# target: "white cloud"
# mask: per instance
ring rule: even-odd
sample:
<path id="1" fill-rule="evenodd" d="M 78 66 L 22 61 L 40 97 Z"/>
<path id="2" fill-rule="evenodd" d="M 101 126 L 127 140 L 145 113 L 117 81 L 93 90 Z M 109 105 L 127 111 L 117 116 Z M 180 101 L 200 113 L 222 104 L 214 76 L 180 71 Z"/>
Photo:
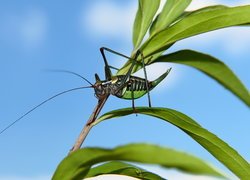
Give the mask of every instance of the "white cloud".
<path id="1" fill-rule="evenodd" d="M 194 10 L 207 6 L 209 6 L 221 4 L 231 6 L 244 5 L 249 4 L 249 0 L 245 0 L 231 1 L 215 0 L 203 1 L 205 0 L 193 0 L 187 9 L 189 11 Z"/>
<path id="2" fill-rule="evenodd" d="M 233 1 L 229 1 L 223 0 L 225 1 L 219 1 L 222 3 L 229 6 L 236 6 L 245 5 L 249 5 L 250 4 L 249 0 L 243 0 Z"/>
<path id="3" fill-rule="evenodd" d="M 123 40 L 129 38 L 129 41 L 130 40 L 134 17 L 136 12 L 137 5 L 136 1 L 132 2 L 128 5 L 120 6 L 122 5 L 115 4 L 111 1 L 107 1 L 104 3 L 105 2 L 93 3 L 92 5 L 88 10 L 83 12 L 82 17 L 82 22 L 83 28 L 88 30 L 88 31 L 96 36 L 101 36 L 118 37 L 122 39 Z M 88 24 L 85 26 L 83 25 Z"/>
<path id="4" fill-rule="evenodd" d="M 222 29 L 192 37 L 183 40 L 176 44 L 175 48 L 173 49 L 180 48 L 184 49 L 188 48 L 195 49 L 200 49 L 201 47 L 205 49 L 207 48 L 211 49 L 215 46 L 220 48 L 220 50 L 221 50 L 227 54 L 236 55 L 240 55 L 249 52 L 250 40 L 250 32 L 249 28 L 245 27 L 232 27 L 228 28 Z"/>
<path id="5" fill-rule="evenodd" d="M 201 0 L 193 0 L 189 6 L 188 6 L 187 10 L 190 11 L 194 10 L 207 6 L 215 5 L 220 4 L 220 1 L 216 0 L 211 0 L 207 1 Z"/>
<path id="6" fill-rule="evenodd" d="M 238 28 L 232 28 L 222 31 L 221 32 L 222 38 L 223 36 L 222 42 L 224 46 L 223 45 L 223 49 L 229 53 L 236 55 L 239 55 L 245 52 L 249 52 L 250 40 L 250 32 L 249 28 L 240 27 L 242 28 L 236 27 Z"/>
<path id="7" fill-rule="evenodd" d="M 0 20 L 0 24 L 1 28 L 0 33 L 0 40 L 7 45 L 14 46 L 12 47 L 17 46 L 23 50 L 28 50 L 33 49 L 40 46 L 45 38 L 48 26 L 47 18 L 44 12 L 35 8 L 31 9 L 27 9 L 25 12 L 14 12 L 10 11 L 10 12 L 4 14 Z"/>
<path id="8" fill-rule="evenodd" d="M 47 19 L 45 15 L 42 11 L 34 9 L 30 9 L 22 18 L 20 24 L 20 36 L 25 45 L 29 48 L 31 47 L 40 45 L 44 39 L 46 34 L 47 28 Z"/>

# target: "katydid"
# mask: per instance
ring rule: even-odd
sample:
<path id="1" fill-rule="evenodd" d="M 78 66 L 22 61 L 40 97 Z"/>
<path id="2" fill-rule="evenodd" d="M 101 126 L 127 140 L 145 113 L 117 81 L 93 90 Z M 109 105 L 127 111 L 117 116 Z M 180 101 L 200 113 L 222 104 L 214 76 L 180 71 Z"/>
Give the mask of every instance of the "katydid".
<path id="1" fill-rule="evenodd" d="M 109 95 L 113 95 L 119 98 L 132 100 L 132 107 L 135 112 L 134 100 L 143 96 L 147 93 L 148 99 L 149 107 L 151 107 L 151 103 L 150 96 L 149 92 L 155 87 L 167 76 L 171 69 L 170 68 L 164 73 L 154 81 L 147 81 L 147 74 L 145 68 L 144 58 L 141 51 L 137 51 L 137 52 L 134 58 L 131 58 L 108 48 L 102 47 L 100 49 L 104 62 L 105 75 L 106 79 L 101 81 L 99 77 L 96 73 L 95 76 L 96 82 L 93 84 L 82 76 L 76 73 L 69 71 L 59 70 L 59 71 L 73 74 L 81 78 L 91 85 L 84 87 L 79 87 L 67 90 L 57 94 L 47 99 L 36 106 L 27 112 L 0 131 L 0 135 L 4 132 L 33 111 L 42 105 L 60 95 L 73 91 L 86 88 L 94 88 L 95 95 L 99 101 L 106 99 Z M 118 70 L 117 68 L 110 66 L 108 63 L 104 52 L 105 50 L 117 55 L 124 57 L 132 61 L 131 65 L 128 71 L 125 75 L 120 75 L 114 76 L 111 72 L 111 68 Z M 145 79 L 136 76 L 132 76 L 131 74 L 136 63 L 140 63 L 137 60 L 140 54 L 142 63 Z M 94 113 L 93 121 L 99 112 L 99 111 Z M 91 121 L 87 123 L 93 123 Z"/>
<path id="2" fill-rule="evenodd" d="M 119 98 L 132 100 L 132 105 L 134 110 L 134 99 L 140 98 L 141 97 L 147 93 L 148 97 L 149 107 L 151 107 L 151 103 L 150 96 L 149 92 L 155 87 L 167 76 L 171 69 L 172 68 L 169 69 L 163 74 L 155 80 L 153 81 L 148 81 L 147 78 L 147 74 L 145 68 L 145 64 L 143 54 L 139 51 L 137 51 L 137 52 L 134 59 L 132 59 L 128 57 L 110 49 L 105 47 L 100 48 L 100 49 L 105 65 L 105 73 L 106 79 L 102 81 L 101 81 L 99 77 L 96 73 L 95 75 L 96 79 L 96 83 L 94 84 L 95 94 L 98 98 L 103 98 L 101 97 L 106 96 L 109 94 L 113 95 Z M 111 72 L 110 68 L 114 68 L 113 67 L 109 65 L 105 56 L 104 51 L 104 50 L 108 51 L 126 58 L 132 60 L 132 63 L 128 71 L 125 75 L 121 75 L 113 76 Z M 143 69 L 144 71 L 145 79 L 135 76 L 131 76 L 131 74 L 135 64 L 138 63 L 137 59 L 140 54 L 141 56 Z"/>

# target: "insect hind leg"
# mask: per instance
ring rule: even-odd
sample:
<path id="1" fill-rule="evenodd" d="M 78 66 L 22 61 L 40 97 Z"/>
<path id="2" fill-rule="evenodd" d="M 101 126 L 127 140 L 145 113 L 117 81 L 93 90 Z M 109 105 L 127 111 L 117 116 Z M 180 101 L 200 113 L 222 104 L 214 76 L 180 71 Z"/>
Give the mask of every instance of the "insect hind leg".
<path id="1" fill-rule="evenodd" d="M 141 56 L 143 69 L 145 78 L 146 82 L 145 80 L 146 86 L 148 100 L 148 104 L 150 108 L 151 106 L 152 108 L 151 103 L 150 93 L 148 81 L 147 74 L 145 66 L 145 63 L 143 53 L 139 50 L 137 51 L 139 51 Z"/>
<path id="2" fill-rule="evenodd" d="M 117 89 L 119 90 L 123 88 L 126 81 L 129 79 L 133 69 L 136 63 L 137 64 L 142 65 L 146 82 L 147 93 L 148 99 L 148 104 L 150 108 L 151 106 L 151 100 L 150 96 L 149 87 L 147 76 L 147 74 L 145 66 L 145 62 L 143 54 L 140 50 L 137 51 L 135 57 L 133 58 L 131 58 L 118 52 L 106 47 L 101 47 L 100 50 L 104 58 L 105 64 L 105 66 L 109 66 L 107 67 L 115 69 L 117 70 L 117 68 L 113 67 L 108 65 L 104 52 L 104 50 L 105 50 L 112 53 L 128 59 L 128 60 L 132 61 L 132 63 L 122 82 L 121 85 L 121 87 Z M 138 62 L 137 59 L 139 55 L 141 55 L 142 63 Z M 134 101 L 133 98 L 132 101 Z"/>
<path id="3" fill-rule="evenodd" d="M 125 55 L 111 49 L 106 47 L 101 47 L 100 50 L 101 53 L 105 64 L 105 73 L 106 79 L 111 79 L 112 75 L 112 73 L 110 69 L 111 68 L 116 70 L 120 70 L 117 68 L 109 65 L 107 59 L 105 55 L 105 51 L 108 51 L 109 52 L 125 58 L 129 60 L 129 61 L 133 61 L 134 62 L 134 59 L 131 58 Z M 137 61 L 135 61 L 137 64 L 141 64 Z M 137 54 L 136 57 L 138 56 Z"/>
<path id="4" fill-rule="evenodd" d="M 105 71 L 105 78 L 109 80 L 110 80 L 112 76 L 112 71 L 111 73 L 110 67 L 108 63 L 105 55 L 104 50 L 103 48 L 100 48 L 100 51 L 102 55 L 105 65 L 105 69 L 104 67 Z"/>
<path id="5" fill-rule="evenodd" d="M 137 117 L 137 112 L 135 106 L 134 92 L 133 88 L 131 88 L 131 92 L 132 102 L 132 107 L 133 111 L 136 115 Z"/>
<path id="6" fill-rule="evenodd" d="M 150 108 L 151 106 L 151 100 L 150 96 L 149 87 L 147 76 L 145 65 L 144 57 L 142 52 L 139 49 L 136 53 L 135 57 L 136 58 L 132 59 L 132 64 L 129 69 L 123 80 L 121 84 L 125 84 L 125 82 L 129 79 L 135 64 L 136 64 L 138 56 L 141 55 L 142 63 L 143 70 L 144 72 L 146 87 L 148 99 L 148 104 Z M 134 103 L 134 99 L 132 96 L 132 106 Z M 122 86 L 118 89 L 120 89 L 125 86 Z M 132 94 L 133 96 L 133 91 Z M 134 110 L 134 107 L 133 108 Z"/>

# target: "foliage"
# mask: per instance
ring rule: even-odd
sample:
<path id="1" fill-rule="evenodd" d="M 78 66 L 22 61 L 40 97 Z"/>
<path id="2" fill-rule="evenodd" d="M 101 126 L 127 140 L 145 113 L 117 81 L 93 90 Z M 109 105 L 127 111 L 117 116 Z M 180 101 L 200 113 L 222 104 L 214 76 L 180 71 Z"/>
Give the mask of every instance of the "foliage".
<path id="1" fill-rule="evenodd" d="M 228 7 L 221 5 L 207 7 L 189 12 L 185 10 L 192 0 L 167 0 L 161 12 L 156 14 L 161 0 L 139 0 L 133 30 L 133 42 L 134 48 L 131 54 L 132 59 L 139 49 L 143 54 L 147 65 L 155 63 L 169 63 L 167 62 L 182 64 L 195 68 L 212 78 L 231 92 L 250 108 L 250 93 L 228 66 L 219 60 L 209 55 L 191 50 L 183 50 L 169 54 L 162 54 L 169 48 L 179 41 L 186 38 L 219 29 L 234 26 L 244 25 L 250 23 L 250 5 L 235 7 Z M 145 179 L 162 179 L 157 175 L 143 170 L 133 165 L 117 161 L 124 161 L 159 164 L 164 167 L 171 168 L 175 168 L 190 173 L 194 173 L 218 176 L 223 176 L 219 172 L 200 159 L 191 155 L 171 149 L 161 147 L 147 144 L 134 144 L 118 147 L 113 149 L 91 148 L 84 148 L 71 154 L 60 163 L 54 175 L 53 179 L 80 179 L 106 173 L 122 174 Z M 218 137 L 201 126 L 189 117 L 175 110 L 164 108 L 149 108 L 141 107 L 137 109 L 138 113 L 152 116 L 163 120 L 172 124 L 183 131 L 202 146 L 237 176 L 241 179 L 250 179 L 250 164 L 245 160 L 230 146 Z M 112 111 L 101 116 L 90 126 L 94 126 L 103 121 L 112 118 L 116 118 L 134 113 L 131 108 Z M 125 74 L 131 65 L 131 61 L 127 61 L 124 65 L 116 74 Z M 132 72 L 135 72 L 142 68 L 141 63 L 138 63 Z M 92 168 L 96 163 L 111 161 L 110 163 L 105 164 Z M 141 61 L 141 59 L 136 60 Z"/>
<path id="2" fill-rule="evenodd" d="M 244 179 L 244 177 L 250 177 L 250 167 L 249 163 L 240 156 L 235 150 L 222 140 L 215 135 L 210 132 L 202 127 L 196 122 L 192 119 L 184 114 L 172 109 L 164 108 L 157 108 L 137 107 L 138 113 L 152 116 L 163 120 L 167 122 L 172 124 L 183 131 L 197 142 L 202 146 L 216 158 L 221 162 L 239 177 Z M 125 116 L 133 113 L 133 111 L 130 107 L 126 109 L 122 109 L 109 112 L 100 117 L 93 125 L 95 125 L 104 120 L 111 119 L 111 118 Z"/>
<path id="3" fill-rule="evenodd" d="M 172 149 L 164 148 L 158 146 L 146 144 L 128 144 L 130 145 L 121 146 L 113 149 L 91 148 L 84 148 L 79 150 L 65 158 L 58 167 L 57 171 L 54 175 L 53 179 L 61 179 L 59 180 L 68 179 L 81 179 L 87 176 L 91 176 L 99 174 L 116 172 L 118 174 L 123 174 L 136 177 L 137 175 L 141 178 L 148 179 L 152 179 L 153 176 L 156 177 L 156 175 L 137 168 L 131 165 L 132 168 L 128 171 L 124 171 L 124 165 L 120 166 L 109 166 L 104 168 L 103 166 L 98 168 L 99 172 L 95 169 L 90 170 L 91 166 L 106 161 L 115 160 L 156 164 L 169 168 L 176 168 L 183 171 L 191 173 L 212 175 L 222 177 L 222 175 L 205 162 L 197 158 L 186 153 L 180 152 Z M 161 179 L 159 176 L 155 179 Z"/>

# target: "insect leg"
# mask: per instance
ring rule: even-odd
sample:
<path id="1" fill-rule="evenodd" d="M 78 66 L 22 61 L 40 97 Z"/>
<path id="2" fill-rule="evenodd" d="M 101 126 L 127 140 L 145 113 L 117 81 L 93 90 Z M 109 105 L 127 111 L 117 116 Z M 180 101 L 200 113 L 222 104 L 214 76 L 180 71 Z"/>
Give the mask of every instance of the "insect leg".
<path id="1" fill-rule="evenodd" d="M 131 59 L 131 58 L 125 55 L 115 51 L 109 48 L 105 47 L 101 47 L 100 50 L 103 51 L 105 50 L 117 55 L 118 55 L 125 58 L 130 59 Z"/>
<path id="2" fill-rule="evenodd" d="M 134 104 L 135 101 L 134 96 L 134 92 L 133 87 L 131 87 L 131 91 L 132 103 L 132 107 L 134 114 L 135 112 L 137 117 L 137 115 L 135 107 L 135 102 Z"/>
<path id="3" fill-rule="evenodd" d="M 118 68 L 111 66 L 108 64 L 107 59 L 105 55 L 104 50 L 105 50 L 112 53 L 128 59 L 131 60 L 132 60 L 131 58 L 127 56 L 113 50 L 105 47 L 101 47 L 100 50 L 101 53 L 105 64 L 105 71 L 106 79 L 111 79 L 112 75 L 110 68 L 117 70 L 119 70 Z M 140 63 L 136 61 L 139 65 Z"/>
<path id="4" fill-rule="evenodd" d="M 145 80 L 146 84 L 147 92 L 148 99 L 149 107 L 151 107 L 151 103 L 150 94 L 148 82 L 146 70 L 145 65 L 143 53 L 140 52 L 142 60 L 142 64 L 145 78 L 146 82 Z"/>
<path id="5" fill-rule="evenodd" d="M 107 80 L 110 80 L 112 76 L 112 71 L 111 73 L 110 66 L 108 64 L 104 51 L 104 49 L 102 48 L 100 48 L 100 51 L 102 55 L 105 65 L 105 76 Z"/>
<path id="6" fill-rule="evenodd" d="M 129 61 L 133 61 L 134 59 L 125 55 L 111 49 L 106 47 L 102 47 L 101 46 L 100 51 L 104 52 L 104 50 L 105 50 L 109 52 L 117 55 L 125 58 L 129 60 Z M 141 63 L 137 61 L 136 64 L 141 65 L 143 65 Z M 109 67 L 111 67 L 110 65 Z"/>
<path id="7" fill-rule="evenodd" d="M 102 53 L 104 57 L 105 65 L 109 66 L 108 65 L 108 64 L 104 54 L 104 50 L 108 51 L 112 53 L 128 59 L 131 61 L 132 61 L 132 63 L 128 71 L 123 79 L 122 79 L 120 87 L 118 87 L 117 92 L 118 92 L 123 88 L 125 87 L 127 83 L 126 83 L 130 77 L 130 76 L 135 65 L 135 64 L 139 64 L 143 66 L 144 70 L 144 73 L 146 80 L 147 91 L 148 93 L 149 107 L 151 107 L 151 102 L 150 98 L 148 85 L 147 76 L 145 68 L 144 57 L 140 50 L 137 51 L 135 57 L 136 58 L 131 58 L 127 56 L 113 50 L 105 47 L 103 47 L 99 49 Z M 134 94 L 133 87 L 131 91 L 132 99 L 132 106 L 134 111 L 135 111 L 134 102 Z M 136 60 L 141 53 L 142 60 L 142 64 Z M 113 68 L 112 66 L 111 68 Z"/>
<path id="8" fill-rule="evenodd" d="M 109 67 L 118 71 L 120 69 L 113 66 L 110 66 L 109 64 Z"/>
<path id="9" fill-rule="evenodd" d="M 130 77 L 132 71 L 134 66 L 137 61 L 136 60 L 140 53 L 140 51 L 137 51 L 136 56 L 135 54 L 135 58 L 132 63 L 132 64 L 129 69 L 124 78 L 122 79 L 120 87 L 117 88 L 116 92 L 118 92 L 128 84 L 126 83 Z"/>
<path id="10" fill-rule="evenodd" d="M 129 78 L 135 65 L 137 61 L 137 57 L 139 56 L 140 52 L 141 51 L 137 51 L 137 52 L 134 59 L 133 60 L 131 65 L 129 69 L 121 83 L 122 84 L 124 84 Z"/>

